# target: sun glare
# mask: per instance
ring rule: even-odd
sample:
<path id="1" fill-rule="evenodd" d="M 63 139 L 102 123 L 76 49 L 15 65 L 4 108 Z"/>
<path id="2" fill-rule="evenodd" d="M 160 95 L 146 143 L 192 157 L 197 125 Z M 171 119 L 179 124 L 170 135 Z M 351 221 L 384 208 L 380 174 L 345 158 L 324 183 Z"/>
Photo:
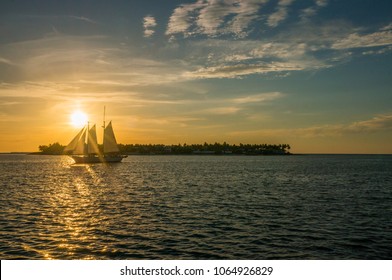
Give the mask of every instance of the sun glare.
<path id="1" fill-rule="evenodd" d="M 88 118 L 86 114 L 84 112 L 80 111 L 74 111 L 71 115 L 70 117 L 72 126 L 77 127 L 82 127 L 87 124 Z"/>

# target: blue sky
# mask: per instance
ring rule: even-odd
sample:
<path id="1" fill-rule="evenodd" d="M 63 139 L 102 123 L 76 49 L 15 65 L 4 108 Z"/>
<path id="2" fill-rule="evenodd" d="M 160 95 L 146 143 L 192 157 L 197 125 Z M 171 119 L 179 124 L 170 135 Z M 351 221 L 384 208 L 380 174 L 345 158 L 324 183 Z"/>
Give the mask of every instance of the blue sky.
<path id="1" fill-rule="evenodd" d="M 120 143 L 200 143 L 206 142 L 251 143 L 290 143 L 294 152 L 317 153 L 392 153 L 392 1 L 285 0 L 209 1 L 1 1 L 0 7 L 0 131 L 3 136 L 0 140 L 0 151 L 36 150 L 37 145 L 55 142 L 66 144 L 77 129 L 69 125 L 69 115 L 77 109 L 87 112 L 91 122 L 101 123 L 102 108 L 105 104 Z"/>

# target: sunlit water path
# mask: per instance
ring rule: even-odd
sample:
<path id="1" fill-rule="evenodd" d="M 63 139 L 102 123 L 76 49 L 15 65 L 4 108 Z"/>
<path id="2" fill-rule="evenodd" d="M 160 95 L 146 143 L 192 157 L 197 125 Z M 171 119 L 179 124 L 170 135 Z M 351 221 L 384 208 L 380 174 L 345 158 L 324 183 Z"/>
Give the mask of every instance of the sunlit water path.
<path id="1" fill-rule="evenodd" d="M 392 259 L 392 156 L 360 155 L 238 156 L 130 156 L 119 164 L 72 165 L 72 159 L 62 156 L 0 155 L 0 259 Z"/>

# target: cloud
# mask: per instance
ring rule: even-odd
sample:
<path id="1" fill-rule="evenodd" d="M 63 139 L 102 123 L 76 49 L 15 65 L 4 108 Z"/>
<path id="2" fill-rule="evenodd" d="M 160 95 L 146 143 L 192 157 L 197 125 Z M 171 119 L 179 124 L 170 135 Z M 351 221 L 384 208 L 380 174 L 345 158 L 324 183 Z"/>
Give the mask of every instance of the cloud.
<path id="1" fill-rule="evenodd" d="M 156 27 L 157 24 L 155 18 L 151 16 L 145 16 L 143 20 L 144 33 L 144 37 L 151 37 L 155 32 L 156 31 L 152 28 Z"/>
<path id="2" fill-rule="evenodd" d="M 319 126 L 300 129 L 297 130 L 296 133 L 308 137 L 333 136 L 356 133 L 371 133 L 373 132 L 391 130 L 392 128 L 392 115 L 378 115 L 368 120 L 360 121 L 349 124 L 338 124 Z"/>
<path id="3" fill-rule="evenodd" d="M 368 120 L 355 122 L 350 124 L 332 124 L 290 129 L 280 128 L 274 129 L 252 130 L 245 130 L 233 131 L 228 134 L 235 136 L 259 136 L 286 137 L 289 135 L 296 137 L 304 138 L 327 137 L 333 137 L 351 134 L 375 133 L 385 131 L 390 131 L 392 128 L 392 117 L 391 113 L 386 115 L 379 115 Z"/>
<path id="4" fill-rule="evenodd" d="M 307 20 L 311 17 L 315 16 L 320 9 L 328 5 L 328 0 L 315 0 L 314 3 L 314 5 L 307 8 L 303 10 L 301 15 L 300 16 L 302 19 L 306 21 Z"/>
<path id="5" fill-rule="evenodd" d="M 285 96 L 285 94 L 278 92 L 268 92 L 266 93 L 261 93 L 245 94 L 238 97 L 229 97 L 225 98 L 220 96 L 216 97 L 212 95 L 206 97 L 202 99 L 193 99 L 183 100 L 182 105 L 187 107 L 182 114 L 190 115 L 199 120 L 203 119 L 207 122 L 209 118 L 216 116 L 235 116 L 237 121 L 241 122 L 251 120 L 250 111 L 256 110 L 261 106 L 265 106 Z"/>
<path id="6" fill-rule="evenodd" d="M 247 64 L 227 65 L 221 65 L 210 67 L 203 67 L 195 71 L 191 72 L 186 72 L 183 76 L 187 78 L 195 78 L 199 79 L 204 78 L 235 78 L 247 75 L 256 74 L 262 74 L 274 72 L 303 70 L 304 69 L 301 65 L 292 63 L 276 62 L 270 63 Z"/>
<path id="7" fill-rule="evenodd" d="M 284 30 L 255 40 L 232 38 L 221 39 L 215 38 L 184 40 L 177 44 L 169 44 L 153 53 L 148 48 L 142 49 L 133 48 L 129 45 L 122 45 L 111 36 L 73 36 L 57 34 L 34 40 L 28 40 L 1 46 L 0 71 L 14 73 L 13 78 L 23 81 L 68 83 L 80 89 L 107 91 L 112 87 L 123 90 L 130 87 L 174 83 L 200 79 L 223 78 L 240 78 L 256 74 L 288 75 L 286 72 L 314 70 L 330 67 L 348 53 L 345 49 L 357 47 L 389 46 L 392 44 L 391 23 L 372 33 L 362 34 L 339 22 L 329 22 L 318 26 L 312 26 L 298 23 Z M 252 22 L 258 20 L 260 7 L 268 0 L 240 1 L 205 1 L 180 5 L 173 13 L 169 21 L 168 31 L 171 35 L 181 32 L 185 34 L 200 32 L 212 38 L 217 31 L 242 37 L 248 32 Z M 153 35 L 157 23 L 153 16 L 148 15 L 143 18 L 144 36 L 149 37 Z M 281 0 L 269 3 L 275 6 L 276 10 L 288 8 L 295 0 Z M 316 1 L 314 6 L 321 7 L 326 6 L 327 1 Z M 3 81 L 9 82 L 7 75 L 3 75 Z M 322 51 L 322 56 L 317 55 Z M 390 50 L 386 48 L 382 52 Z"/>
<path id="8" fill-rule="evenodd" d="M 258 11 L 262 5 L 268 1 L 258 0 L 260 1 L 212 1 L 206 6 L 201 9 L 199 16 L 196 22 L 200 30 L 200 32 L 209 36 L 213 36 L 230 33 L 240 37 L 246 36 L 248 27 L 249 27 L 250 23 L 258 17 Z M 229 16 L 233 16 L 231 20 L 226 20 Z"/>
<path id="9" fill-rule="evenodd" d="M 280 98 L 284 96 L 285 95 L 280 92 L 273 92 L 269 93 L 263 93 L 252 95 L 247 96 L 233 99 L 232 100 L 233 103 L 243 104 L 252 103 L 258 103 L 262 102 L 271 101 Z"/>
<path id="10" fill-rule="evenodd" d="M 203 109 L 200 113 L 204 114 L 223 115 L 228 115 L 235 114 L 243 110 L 250 105 L 258 105 L 275 100 L 281 98 L 286 95 L 280 92 L 271 92 L 269 93 L 260 93 L 248 95 L 236 98 L 210 99 L 207 104 L 212 106 L 211 108 Z M 197 104 L 197 101 L 191 101 L 192 104 Z M 228 106 L 221 106 L 221 104 L 225 104 Z M 205 101 L 202 102 L 204 105 Z"/>
<path id="11" fill-rule="evenodd" d="M 328 0 L 317 0 L 315 1 L 316 5 L 316 6 L 320 7 L 324 7 L 328 5 Z"/>
<path id="12" fill-rule="evenodd" d="M 13 65 L 15 64 L 11 61 L 5 58 L 1 57 L 0 58 L 0 63 L 1 63 L 9 65 Z"/>
<path id="13" fill-rule="evenodd" d="M 192 24 L 192 20 L 195 18 L 194 13 L 206 5 L 200 0 L 193 4 L 183 4 L 176 8 L 170 18 L 168 23 L 168 27 L 166 33 L 168 35 L 179 33 L 187 33 Z"/>
<path id="14" fill-rule="evenodd" d="M 346 37 L 342 39 L 338 40 L 332 44 L 332 49 L 341 49 L 360 48 L 375 47 L 392 45 L 392 24 L 390 24 L 373 33 L 365 34 L 351 33 Z"/>
<path id="15" fill-rule="evenodd" d="M 296 58 L 302 57 L 306 53 L 307 49 L 307 45 L 304 43 L 298 43 L 300 44 L 285 42 L 275 42 L 273 43 L 269 42 L 267 43 L 259 44 L 259 46 L 253 49 L 251 53 L 253 57 L 262 58 L 269 58 L 273 57 L 281 59 L 285 59 Z"/>
<path id="16" fill-rule="evenodd" d="M 275 12 L 268 17 L 267 24 L 271 27 L 276 27 L 282 21 L 286 19 L 288 12 L 288 6 L 294 2 L 296 0 L 280 0 L 278 4 L 278 6 L 276 12 Z"/>
<path id="17" fill-rule="evenodd" d="M 376 50 L 367 50 L 362 52 L 363 55 L 379 55 L 387 53 L 392 51 L 392 45 L 389 45 L 389 46 Z"/>
<path id="18" fill-rule="evenodd" d="M 348 131 L 356 132 L 369 131 L 384 130 L 388 130 L 392 129 L 392 114 L 390 115 L 380 115 L 376 116 L 369 120 L 362 121 L 356 122 L 348 126 Z"/>
<path id="19" fill-rule="evenodd" d="M 241 109 L 242 108 L 231 106 L 229 107 L 216 107 L 203 110 L 197 113 L 207 114 L 218 115 L 230 115 L 238 113 Z"/>
<path id="20" fill-rule="evenodd" d="M 231 78 L 239 78 L 254 74 L 266 74 L 281 75 L 277 72 L 305 71 L 314 70 L 332 67 L 337 64 L 351 59 L 355 53 L 347 50 L 354 48 L 364 48 L 385 47 L 378 50 L 363 51 L 362 55 L 381 54 L 391 51 L 392 41 L 392 23 L 370 33 L 360 33 L 361 28 L 355 28 L 349 23 L 342 21 L 333 21 L 314 26 L 299 23 L 294 26 L 269 37 L 256 40 L 239 40 L 211 38 L 206 40 L 195 40 L 187 43 L 187 54 L 182 58 L 195 68 L 184 72 L 183 77 L 190 79 Z M 326 5 L 326 2 L 320 2 L 319 5 Z"/>
<path id="21" fill-rule="evenodd" d="M 258 12 L 261 6 L 269 0 L 256 0 L 240 1 L 224 0 L 220 1 L 216 0 L 212 0 L 202 1 L 200 0 L 192 4 L 184 4 L 176 8 L 170 18 L 166 33 L 167 35 L 182 34 L 186 37 L 197 34 L 202 35 L 206 35 L 212 37 L 224 34 L 232 34 L 238 37 L 245 37 L 248 32 L 248 29 L 252 21 L 258 18 Z"/>
<path id="22" fill-rule="evenodd" d="M 242 1 L 238 3 L 237 9 L 235 15 L 232 20 L 228 22 L 224 33 L 229 33 L 233 34 L 237 37 L 242 38 L 246 37 L 250 31 L 249 29 L 251 24 L 255 21 L 259 19 L 258 12 L 264 4 L 268 2 L 268 0 L 255 0 L 251 1 Z"/>
<path id="23" fill-rule="evenodd" d="M 259 41 L 255 40 L 248 40 L 234 41 L 214 39 L 210 39 L 202 42 L 193 43 L 188 45 L 188 57 L 197 58 L 192 61 L 195 69 L 186 71 L 183 75 L 189 79 L 212 78 L 239 78 L 248 75 L 273 73 L 304 70 L 313 70 L 330 67 L 331 65 L 325 59 L 321 60 L 312 55 L 311 47 L 305 43 L 287 42 L 276 42 L 272 43 L 268 40 Z M 208 51 L 208 56 L 202 56 L 198 53 Z M 184 60 L 189 60 L 185 56 Z"/>
<path id="24" fill-rule="evenodd" d="M 209 5 L 204 6 L 200 11 L 197 19 L 196 23 L 200 31 L 200 33 L 205 34 L 211 36 L 218 34 L 219 27 L 224 23 L 226 17 L 230 15 L 235 13 L 236 8 L 233 4 L 228 1 L 210 1 Z"/>
<path id="25" fill-rule="evenodd" d="M 110 89 L 129 88 L 134 86 L 162 84 L 179 81 L 183 81 L 182 73 L 185 72 L 183 63 L 176 63 L 149 58 L 144 58 L 142 51 L 128 47 L 121 47 L 118 43 L 105 36 L 77 36 L 57 35 L 34 40 L 29 40 L 0 46 L 1 51 L 7 59 L 2 57 L 0 64 L 1 82 L 16 83 L 30 82 L 48 84 L 48 83 L 69 84 L 81 90 L 109 91 Z"/>
<path id="26" fill-rule="evenodd" d="M 93 24 L 97 24 L 99 23 L 89 18 L 82 16 L 70 16 L 68 17 L 72 18 L 82 21 L 87 22 Z"/>
<path id="27" fill-rule="evenodd" d="M 228 35 L 232 35 L 238 38 L 244 38 L 250 34 L 254 29 L 259 29 L 260 26 L 256 27 L 251 24 L 266 20 L 266 25 L 273 28 L 276 27 L 289 16 L 289 6 L 296 0 L 280 0 L 276 1 L 264 0 L 199 0 L 194 3 L 186 4 L 181 5 L 174 10 L 169 20 L 166 35 L 173 36 L 177 34 L 181 34 L 185 37 L 200 35 L 204 35 L 210 37 L 218 37 Z M 304 20 L 316 14 L 322 8 L 328 5 L 328 0 L 314 0 L 312 5 L 302 11 L 300 17 Z M 259 13 L 260 9 L 266 4 L 270 5 L 275 5 L 275 8 L 271 14 Z"/>

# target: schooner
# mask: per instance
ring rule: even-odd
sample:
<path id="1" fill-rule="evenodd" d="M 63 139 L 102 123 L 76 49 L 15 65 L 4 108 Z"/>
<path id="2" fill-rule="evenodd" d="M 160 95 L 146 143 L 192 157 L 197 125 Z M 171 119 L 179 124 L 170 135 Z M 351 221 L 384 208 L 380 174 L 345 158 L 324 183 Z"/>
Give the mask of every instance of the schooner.
<path id="1" fill-rule="evenodd" d="M 64 152 L 70 155 L 74 159 L 75 163 L 96 163 L 105 162 L 109 163 L 114 162 L 121 162 L 123 158 L 128 157 L 125 155 L 121 155 L 118 147 L 116 139 L 114 133 L 111 121 L 105 127 L 105 111 L 104 109 L 103 134 L 103 153 L 99 150 L 97 140 L 96 127 L 95 123 L 90 129 L 89 123 L 84 127 L 82 129 L 64 149 Z"/>

